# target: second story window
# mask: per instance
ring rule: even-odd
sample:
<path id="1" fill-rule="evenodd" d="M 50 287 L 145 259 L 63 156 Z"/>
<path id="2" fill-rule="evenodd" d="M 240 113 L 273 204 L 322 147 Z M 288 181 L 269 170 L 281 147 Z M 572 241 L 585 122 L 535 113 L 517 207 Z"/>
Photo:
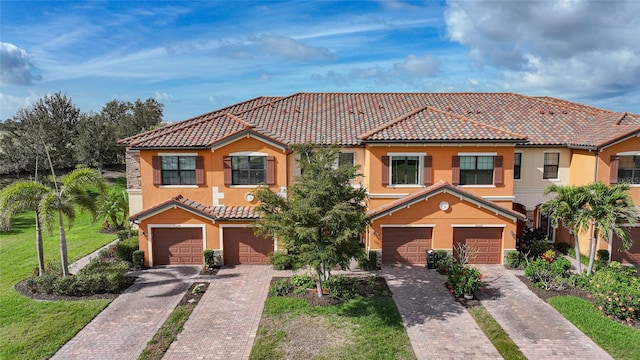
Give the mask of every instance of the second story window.
<path id="1" fill-rule="evenodd" d="M 514 179 L 516 180 L 520 180 L 521 178 L 521 167 L 522 157 L 522 153 L 514 153 Z"/>
<path id="2" fill-rule="evenodd" d="M 543 175 L 543 179 L 558 179 L 559 163 L 559 153 L 544 153 L 544 162 Z"/>
<path id="3" fill-rule="evenodd" d="M 346 165 L 351 166 L 355 165 L 355 153 L 351 152 L 340 152 L 338 158 L 338 166 Z"/>
<path id="4" fill-rule="evenodd" d="M 266 183 L 266 156 L 232 156 L 231 160 L 232 170 L 232 185 L 257 185 L 262 183 Z"/>
<path id="5" fill-rule="evenodd" d="M 460 156 L 460 185 L 489 185 L 493 184 L 494 156 Z"/>
<path id="6" fill-rule="evenodd" d="M 203 157 L 192 155 L 167 155 L 155 156 L 152 158 L 153 166 L 153 181 L 154 185 L 200 185 L 204 184 Z"/>
<path id="7" fill-rule="evenodd" d="M 619 161 L 618 165 L 617 182 L 620 183 L 636 184 L 640 184 L 640 156 L 618 156 Z"/>
<path id="8" fill-rule="evenodd" d="M 396 185 L 415 185 L 419 184 L 420 156 L 391 156 L 391 184 Z"/>

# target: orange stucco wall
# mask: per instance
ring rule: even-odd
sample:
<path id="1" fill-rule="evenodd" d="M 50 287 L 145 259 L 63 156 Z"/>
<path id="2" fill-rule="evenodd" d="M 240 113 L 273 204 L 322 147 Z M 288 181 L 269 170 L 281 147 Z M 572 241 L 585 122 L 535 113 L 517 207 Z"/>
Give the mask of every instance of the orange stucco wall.
<path id="1" fill-rule="evenodd" d="M 516 234 L 516 222 L 501 216 L 496 216 L 495 212 L 479 208 L 475 205 L 450 194 L 442 193 L 428 199 L 375 220 L 371 224 L 368 230 L 367 245 L 371 250 L 382 250 L 382 225 L 434 225 L 433 230 L 432 248 L 437 249 L 453 249 L 453 229 L 452 225 L 503 226 L 503 250 L 515 249 L 515 236 L 510 234 Z M 438 206 L 441 201 L 446 201 L 451 205 L 447 211 L 440 210 Z"/>
<path id="2" fill-rule="evenodd" d="M 595 168 L 596 164 L 596 153 L 582 150 L 573 150 L 571 156 L 569 179 L 569 185 L 585 185 L 594 181 Z"/>
<path id="3" fill-rule="evenodd" d="M 146 209 L 163 202 L 176 195 L 180 194 L 187 198 L 209 206 L 213 205 L 213 188 L 218 186 L 218 192 L 224 193 L 224 198 L 219 199 L 220 205 L 235 206 L 257 205 L 244 199 L 246 194 L 256 187 L 224 186 L 223 167 L 223 158 L 231 153 L 242 152 L 259 152 L 275 157 L 276 184 L 269 186 L 274 191 L 280 191 L 280 186 L 287 186 L 286 168 L 287 156 L 282 150 L 253 138 L 244 138 L 217 149 L 213 152 L 209 150 L 175 150 L 168 151 L 160 150 L 140 150 L 140 169 L 142 188 L 143 208 Z M 205 184 L 198 186 L 163 186 L 153 185 L 153 176 L 152 157 L 160 154 L 195 154 L 204 158 Z"/>

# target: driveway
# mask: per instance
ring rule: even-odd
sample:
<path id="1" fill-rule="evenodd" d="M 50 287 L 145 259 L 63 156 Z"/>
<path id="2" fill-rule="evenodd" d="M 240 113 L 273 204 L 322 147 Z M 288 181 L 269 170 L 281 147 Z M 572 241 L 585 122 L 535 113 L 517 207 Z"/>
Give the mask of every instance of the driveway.
<path id="1" fill-rule="evenodd" d="M 115 300 L 73 338 L 64 345 L 52 358 L 61 360 L 76 359 L 94 359 L 98 360 L 123 359 L 136 359 L 156 332 L 176 306 L 192 282 L 197 278 L 200 267 L 181 266 L 175 267 L 156 268 L 139 272 L 137 281 Z"/>
<path id="2" fill-rule="evenodd" d="M 176 341 L 170 346 L 163 359 L 183 359 L 187 360 L 198 359 L 218 359 L 233 360 L 248 359 L 256 334 L 270 282 L 274 272 L 271 266 L 259 265 L 243 265 L 234 267 L 221 269 L 210 284 L 207 291 L 198 304 L 185 324 L 184 329 L 178 336 Z"/>
<path id="3" fill-rule="evenodd" d="M 421 266 L 384 266 L 382 272 L 393 294 L 393 298 L 401 315 L 414 351 L 418 359 L 503 359 L 464 307 L 455 300 L 445 287 L 446 277 L 439 274 L 434 270 L 428 270 Z"/>
<path id="4" fill-rule="evenodd" d="M 478 295 L 483 305 L 508 334 L 528 359 L 612 359 L 609 355 L 546 302 L 540 299 L 523 284 L 515 275 L 514 271 L 508 270 L 501 266 L 493 265 L 476 265 L 485 276 L 484 280 L 486 291 Z"/>

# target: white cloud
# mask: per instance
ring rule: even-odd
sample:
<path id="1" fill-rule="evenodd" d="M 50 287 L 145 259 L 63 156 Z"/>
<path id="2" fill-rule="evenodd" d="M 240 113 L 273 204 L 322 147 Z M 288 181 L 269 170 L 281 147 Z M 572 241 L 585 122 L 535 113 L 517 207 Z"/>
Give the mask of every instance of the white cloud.
<path id="1" fill-rule="evenodd" d="M 160 92 L 156 91 L 154 97 L 154 98 L 160 102 L 174 102 L 175 100 L 175 98 L 170 94 L 166 92 Z"/>
<path id="2" fill-rule="evenodd" d="M 408 55 L 403 62 L 395 64 L 394 67 L 397 71 L 406 73 L 411 76 L 423 77 L 432 76 L 439 72 L 439 63 L 437 58 L 428 55 L 420 57 L 413 55 Z"/>
<path id="3" fill-rule="evenodd" d="M 623 92 L 640 90 L 640 51 L 637 38 L 640 33 L 640 1 L 536 1 L 532 2 L 514 1 L 466 1 L 450 0 L 445 15 L 449 38 L 466 46 L 479 67 L 490 66 L 502 71 L 503 81 L 502 85 L 515 91 L 553 92 L 561 96 L 588 98 L 604 98 L 618 95 Z"/>
<path id="4" fill-rule="evenodd" d="M 6 120 L 8 114 L 14 114 L 17 110 L 28 107 L 36 101 L 40 96 L 34 94 L 24 97 L 14 96 L 2 93 L 0 93 L 0 121 Z"/>
<path id="5" fill-rule="evenodd" d="M 29 61 L 29 57 L 26 51 L 17 47 L 14 44 L 5 42 L 0 42 L 0 78 L 3 83 L 13 85 L 32 85 L 33 80 L 41 80 L 41 76 L 32 74 L 32 66 Z"/>
<path id="6" fill-rule="evenodd" d="M 300 60 L 332 60 L 336 57 L 326 48 L 306 45 L 291 38 L 280 36 L 271 36 L 263 35 L 253 39 L 260 47 L 263 52 L 273 55 L 280 56 L 287 59 Z"/>

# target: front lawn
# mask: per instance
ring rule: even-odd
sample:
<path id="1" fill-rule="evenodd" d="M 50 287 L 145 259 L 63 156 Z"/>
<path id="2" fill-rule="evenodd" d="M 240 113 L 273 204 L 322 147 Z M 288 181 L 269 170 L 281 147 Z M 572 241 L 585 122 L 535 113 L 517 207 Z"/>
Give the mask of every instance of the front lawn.
<path id="1" fill-rule="evenodd" d="M 0 321 L 0 359 L 45 359 L 50 357 L 103 309 L 111 300 L 61 301 L 35 301 L 16 293 L 13 288 L 15 284 L 32 275 L 37 263 L 35 244 L 35 229 L 33 212 L 17 216 L 10 231 L 0 231 L 0 265 L 1 269 L 0 286 Z M 68 254 L 70 263 L 115 239 L 115 234 L 101 234 L 96 231 L 101 227 L 98 223 L 92 224 L 89 215 L 79 214 L 73 227 L 67 233 Z M 60 262 L 58 236 L 55 231 L 51 234 L 43 233 L 45 262 Z"/>
<path id="2" fill-rule="evenodd" d="M 296 297 L 269 297 L 266 301 L 256 340 L 249 359 L 280 359 L 284 358 L 305 359 L 309 358 L 318 359 L 416 359 L 401 319 L 392 297 L 363 298 L 353 299 L 337 305 L 321 306 L 312 307 L 305 299 Z"/>
<path id="3" fill-rule="evenodd" d="M 552 306 L 603 349 L 616 359 L 640 359 L 640 330 L 634 328 L 630 326 L 621 324 L 604 316 L 591 302 L 583 299 L 571 296 L 558 296 L 547 300 Z"/>

